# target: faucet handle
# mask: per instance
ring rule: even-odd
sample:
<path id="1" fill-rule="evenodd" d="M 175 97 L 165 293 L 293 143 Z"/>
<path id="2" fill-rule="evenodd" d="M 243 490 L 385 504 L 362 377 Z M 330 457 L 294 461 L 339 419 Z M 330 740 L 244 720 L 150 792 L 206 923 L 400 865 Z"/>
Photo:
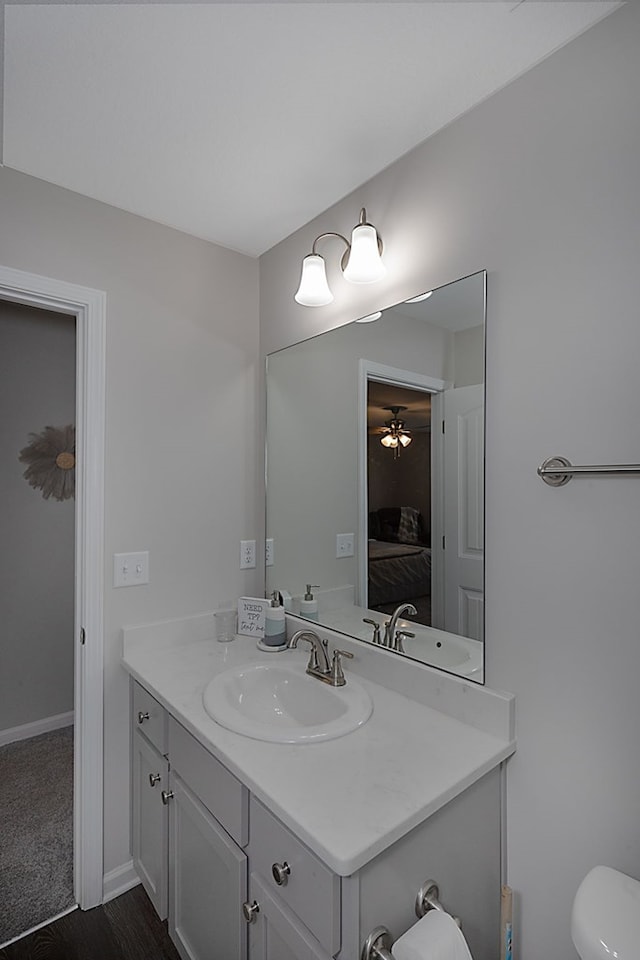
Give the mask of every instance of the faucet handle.
<path id="1" fill-rule="evenodd" d="M 342 667 L 342 658 L 345 657 L 349 659 L 353 659 L 354 655 L 348 651 L 334 649 L 332 658 L 331 681 L 332 686 L 344 686 L 346 681 Z"/>
<path id="2" fill-rule="evenodd" d="M 403 643 L 403 639 L 408 638 L 415 638 L 415 633 L 409 631 L 403 630 L 397 630 L 394 640 L 393 650 L 400 653 L 405 653 Z"/>
<path id="3" fill-rule="evenodd" d="M 363 618 L 363 622 L 373 626 L 373 634 L 372 643 L 380 645 L 381 643 L 380 624 L 378 621 L 368 618 Z"/>

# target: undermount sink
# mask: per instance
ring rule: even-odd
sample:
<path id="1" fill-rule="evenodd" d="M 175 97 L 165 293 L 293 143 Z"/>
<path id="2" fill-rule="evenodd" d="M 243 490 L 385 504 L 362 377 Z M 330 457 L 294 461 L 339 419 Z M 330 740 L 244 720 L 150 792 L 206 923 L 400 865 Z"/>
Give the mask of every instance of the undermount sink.
<path id="1" fill-rule="evenodd" d="M 309 743 L 341 737 L 356 729 L 367 721 L 374 708 L 368 692 L 349 675 L 345 687 L 334 687 L 306 674 L 303 666 L 297 658 L 295 663 L 257 663 L 233 668 L 218 675 L 209 682 L 203 693 L 203 705 L 209 716 L 225 728 L 254 739 L 284 743 Z"/>

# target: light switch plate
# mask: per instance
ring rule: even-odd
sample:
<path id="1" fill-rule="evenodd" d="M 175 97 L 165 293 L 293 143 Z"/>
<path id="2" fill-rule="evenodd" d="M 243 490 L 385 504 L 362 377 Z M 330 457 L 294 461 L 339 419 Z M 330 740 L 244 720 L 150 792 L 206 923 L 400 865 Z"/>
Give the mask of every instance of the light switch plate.
<path id="1" fill-rule="evenodd" d="M 355 538 L 353 533 L 336 534 L 336 558 L 349 557 L 354 557 L 354 542 Z"/>
<path id="2" fill-rule="evenodd" d="M 149 551 L 122 553 L 113 555 L 114 566 L 113 575 L 113 587 L 135 586 L 149 583 Z"/>

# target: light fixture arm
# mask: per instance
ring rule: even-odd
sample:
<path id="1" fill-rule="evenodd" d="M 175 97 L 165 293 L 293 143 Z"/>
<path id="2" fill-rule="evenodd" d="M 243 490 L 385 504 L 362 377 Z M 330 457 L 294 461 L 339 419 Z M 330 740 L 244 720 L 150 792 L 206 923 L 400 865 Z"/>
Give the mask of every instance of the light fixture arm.
<path id="1" fill-rule="evenodd" d="M 327 232 L 320 235 L 314 240 L 311 251 L 312 255 L 317 255 L 317 251 L 316 246 L 318 242 L 326 238 L 333 237 L 339 238 L 347 246 L 347 251 L 350 250 L 351 246 L 348 240 L 342 235 L 338 233 L 334 232 Z"/>

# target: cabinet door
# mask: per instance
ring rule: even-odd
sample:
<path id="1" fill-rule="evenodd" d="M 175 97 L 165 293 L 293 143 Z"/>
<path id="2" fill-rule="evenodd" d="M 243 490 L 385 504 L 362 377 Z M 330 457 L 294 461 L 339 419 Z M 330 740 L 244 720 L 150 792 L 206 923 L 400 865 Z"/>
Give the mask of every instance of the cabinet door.
<path id="1" fill-rule="evenodd" d="M 143 885 L 160 918 L 164 920 L 167 916 L 168 842 L 168 811 L 162 800 L 162 791 L 168 789 L 168 761 L 136 730 L 133 737 L 132 771 L 133 781 L 133 856 L 134 866 Z"/>
<path id="2" fill-rule="evenodd" d="M 246 960 L 246 925 L 242 911 L 247 889 L 247 857 L 176 774 L 170 774 L 169 861 L 169 933 L 184 960 Z"/>
<path id="3" fill-rule="evenodd" d="M 253 918 L 249 926 L 249 960 L 331 960 L 307 929 L 300 921 L 277 897 L 272 895 L 257 874 L 252 873 L 250 880 L 249 904 L 257 904 L 257 909 L 254 908 Z"/>

